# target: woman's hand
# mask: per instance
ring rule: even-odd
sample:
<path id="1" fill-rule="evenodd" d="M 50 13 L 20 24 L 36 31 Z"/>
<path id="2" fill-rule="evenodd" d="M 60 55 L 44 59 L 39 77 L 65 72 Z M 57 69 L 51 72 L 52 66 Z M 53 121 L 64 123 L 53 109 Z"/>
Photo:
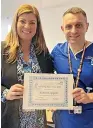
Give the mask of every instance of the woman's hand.
<path id="1" fill-rule="evenodd" d="M 23 94 L 24 86 L 23 86 L 20 84 L 16 84 L 12 86 L 11 87 L 8 92 L 6 96 L 6 100 L 11 100 L 23 98 Z"/>
<path id="2" fill-rule="evenodd" d="M 91 96 L 91 93 L 87 93 L 81 88 L 75 88 L 72 93 L 73 95 L 74 100 L 78 103 L 81 103 L 86 104 L 92 102 L 93 98 L 93 93 Z"/>

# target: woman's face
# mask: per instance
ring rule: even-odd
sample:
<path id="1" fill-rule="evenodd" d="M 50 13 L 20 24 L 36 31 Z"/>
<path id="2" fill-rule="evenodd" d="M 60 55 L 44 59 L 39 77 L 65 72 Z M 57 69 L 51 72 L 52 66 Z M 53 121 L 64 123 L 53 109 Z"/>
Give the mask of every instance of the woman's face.
<path id="1" fill-rule="evenodd" d="M 18 19 L 17 26 L 17 32 L 20 40 L 23 41 L 31 41 L 35 34 L 36 34 L 37 26 L 37 21 L 36 16 L 32 13 L 25 13 L 21 15 L 20 15 Z"/>

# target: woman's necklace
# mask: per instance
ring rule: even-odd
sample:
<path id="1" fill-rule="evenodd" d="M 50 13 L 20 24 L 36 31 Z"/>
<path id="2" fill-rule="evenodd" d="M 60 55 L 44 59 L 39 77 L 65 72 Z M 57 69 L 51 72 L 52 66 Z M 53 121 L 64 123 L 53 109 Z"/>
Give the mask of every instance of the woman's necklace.
<path id="1" fill-rule="evenodd" d="M 79 67 L 77 71 L 76 83 L 74 80 L 74 88 L 77 88 L 79 83 L 80 75 L 80 74 L 82 70 L 82 68 L 84 57 L 86 47 L 86 43 L 85 41 L 83 48 L 83 50 L 80 62 Z M 82 106 L 76 106 L 76 102 L 74 100 L 74 106 L 73 111 L 71 110 L 69 111 L 71 115 L 72 114 L 74 113 L 75 114 L 81 114 L 82 112 Z M 73 74 L 72 68 L 72 64 L 70 54 L 70 48 L 68 43 L 68 59 L 70 71 L 70 74 Z"/>

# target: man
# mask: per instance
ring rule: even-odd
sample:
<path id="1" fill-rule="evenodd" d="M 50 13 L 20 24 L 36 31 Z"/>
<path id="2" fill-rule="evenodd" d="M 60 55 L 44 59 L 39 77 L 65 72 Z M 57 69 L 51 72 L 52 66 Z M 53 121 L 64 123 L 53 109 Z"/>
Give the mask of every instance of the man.
<path id="1" fill-rule="evenodd" d="M 73 74 L 74 78 L 74 84 L 73 88 L 74 88 L 72 93 L 74 101 L 74 106 L 75 106 L 73 111 L 67 110 L 65 110 L 55 111 L 54 116 L 54 120 L 56 128 L 92 128 L 93 126 L 93 43 L 85 39 L 85 35 L 88 29 L 89 24 L 87 21 L 87 17 L 85 11 L 80 8 L 76 7 L 73 7 L 69 9 L 63 14 L 63 24 L 61 27 L 62 30 L 65 35 L 67 41 L 66 42 L 62 44 L 62 43 L 57 44 L 53 50 L 52 53 L 52 55 L 54 59 L 54 66 L 57 73 L 68 74 Z"/>

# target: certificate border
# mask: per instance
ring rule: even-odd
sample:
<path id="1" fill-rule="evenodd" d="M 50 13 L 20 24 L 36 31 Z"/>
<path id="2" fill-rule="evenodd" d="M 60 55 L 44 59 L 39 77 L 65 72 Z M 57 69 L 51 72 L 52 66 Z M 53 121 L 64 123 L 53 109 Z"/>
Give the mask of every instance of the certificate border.
<path id="1" fill-rule="evenodd" d="M 33 108 L 33 106 L 38 107 L 36 106 L 43 107 L 47 107 L 45 106 L 54 107 L 68 107 L 68 91 L 67 93 L 68 89 L 67 90 L 68 82 L 68 77 L 62 77 L 64 78 L 59 77 L 55 77 L 55 76 L 51 78 L 52 77 L 46 76 L 30 76 L 29 79 L 30 83 L 32 86 L 30 86 L 29 91 L 29 96 L 30 94 L 29 99 L 28 107 L 32 106 Z M 45 80 L 47 79 L 50 80 L 48 79 L 59 81 L 57 80 L 62 80 L 63 81 L 64 79 L 64 84 L 62 86 L 64 85 L 65 95 L 64 99 L 65 97 L 63 104 L 62 102 L 60 103 L 54 103 L 50 104 L 49 102 L 49 104 L 43 103 L 34 103 L 32 100 L 32 92 L 33 81 L 36 80 L 42 80 L 40 81 Z"/>
<path id="2" fill-rule="evenodd" d="M 34 109 L 41 109 L 39 110 L 46 109 L 52 109 L 67 110 L 73 110 L 73 95 L 72 97 L 73 85 L 74 80 L 73 78 L 73 74 L 57 74 L 41 73 L 25 73 L 24 76 L 24 86 L 23 101 L 23 110 L 26 111 L 30 111 Z M 32 97 L 31 95 L 33 84 L 33 78 L 36 79 L 41 79 L 41 81 L 45 79 L 46 81 L 46 79 L 50 79 L 51 82 L 51 79 L 55 81 L 55 80 L 59 80 L 62 79 L 62 83 L 64 79 L 64 84 L 62 85 L 65 85 L 65 88 L 62 89 L 66 90 L 63 92 L 67 92 L 64 95 L 65 98 L 64 102 L 62 98 L 62 101 L 63 102 L 54 104 L 50 103 L 48 104 L 43 103 L 39 104 L 35 102 L 36 103 L 32 103 L 30 98 Z M 32 84 L 30 83 L 31 81 L 32 83 Z M 30 105 L 29 103 L 30 100 Z"/>

